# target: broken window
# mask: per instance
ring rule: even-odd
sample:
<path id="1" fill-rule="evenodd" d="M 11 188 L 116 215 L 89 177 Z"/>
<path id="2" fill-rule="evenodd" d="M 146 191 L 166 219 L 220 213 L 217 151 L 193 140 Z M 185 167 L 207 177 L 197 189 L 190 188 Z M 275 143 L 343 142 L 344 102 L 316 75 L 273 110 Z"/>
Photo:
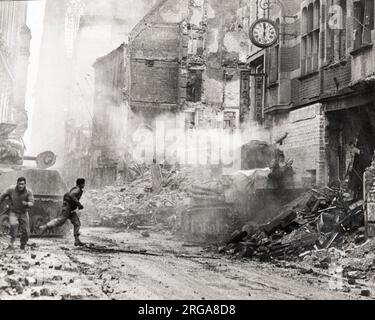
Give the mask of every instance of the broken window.
<path id="1" fill-rule="evenodd" d="M 188 54 L 191 55 L 199 55 L 199 56 L 203 55 L 203 38 L 201 34 L 200 34 L 197 33 L 192 35 L 188 45 Z"/>
<path id="2" fill-rule="evenodd" d="M 154 60 L 146 60 L 146 62 L 145 62 L 148 67 L 153 67 L 154 65 Z"/>
<path id="3" fill-rule="evenodd" d="M 187 88 L 187 101 L 190 102 L 199 102 L 201 99 L 202 78 L 202 71 L 198 70 L 190 70 L 188 75 Z"/>
<path id="4" fill-rule="evenodd" d="M 319 65 L 320 31 L 320 1 L 316 0 L 315 2 L 310 4 L 302 9 L 302 19 L 301 30 L 302 34 L 301 59 L 301 69 L 302 75 L 308 74 L 317 70 Z"/>
<path id="5" fill-rule="evenodd" d="M 236 128 L 236 121 L 237 119 L 236 112 L 226 111 L 224 113 L 223 129 L 232 130 Z"/>
<path id="6" fill-rule="evenodd" d="M 353 24 L 354 22 L 354 49 L 359 49 L 362 45 L 371 43 L 371 32 L 374 28 L 374 0 L 355 0 L 353 4 L 354 19 Z"/>

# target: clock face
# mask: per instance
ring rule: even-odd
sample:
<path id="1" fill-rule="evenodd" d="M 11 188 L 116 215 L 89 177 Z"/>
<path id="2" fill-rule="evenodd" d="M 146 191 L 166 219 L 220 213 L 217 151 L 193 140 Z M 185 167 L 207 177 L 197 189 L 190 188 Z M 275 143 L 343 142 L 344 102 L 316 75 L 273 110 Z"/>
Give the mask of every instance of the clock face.
<path id="1" fill-rule="evenodd" d="M 271 46 L 276 43 L 279 37 L 279 32 L 277 24 L 271 20 L 267 19 L 260 19 L 253 23 L 250 29 L 250 38 L 254 45 L 262 48 L 266 48 Z"/>

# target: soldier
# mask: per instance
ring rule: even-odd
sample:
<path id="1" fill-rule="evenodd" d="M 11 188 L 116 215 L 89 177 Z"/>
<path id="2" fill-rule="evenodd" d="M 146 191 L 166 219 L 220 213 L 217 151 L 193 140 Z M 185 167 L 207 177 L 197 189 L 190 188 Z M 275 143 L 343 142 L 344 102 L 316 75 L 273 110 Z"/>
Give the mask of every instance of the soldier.
<path id="1" fill-rule="evenodd" d="M 20 246 L 21 250 L 25 250 L 27 243 L 29 239 L 30 231 L 30 224 L 29 219 L 28 208 L 33 207 L 34 203 L 34 199 L 32 191 L 26 188 L 26 180 L 23 176 L 17 179 L 17 183 L 16 187 L 12 187 L 6 190 L 0 197 L 0 203 L 2 203 L 6 197 L 10 200 L 9 214 L 10 233 L 11 239 L 8 249 L 13 250 L 18 231 L 18 228 L 20 228 L 21 235 L 20 242 Z"/>
<path id="2" fill-rule="evenodd" d="M 74 236 L 75 240 L 74 245 L 77 246 L 84 246 L 85 244 L 80 241 L 79 236 L 80 225 L 81 225 L 76 209 L 82 210 L 84 208 L 80 202 L 83 192 L 85 185 L 85 179 L 77 179 L 76 186 L 63 196 L 63 205 L 61 213 L 59 217 L 55 219 L 40 227 L 41 232 L 44 233 L 49 230 L 56 227 L 62 226 L 69 219 L 73 225 L 74 229 Z"/>

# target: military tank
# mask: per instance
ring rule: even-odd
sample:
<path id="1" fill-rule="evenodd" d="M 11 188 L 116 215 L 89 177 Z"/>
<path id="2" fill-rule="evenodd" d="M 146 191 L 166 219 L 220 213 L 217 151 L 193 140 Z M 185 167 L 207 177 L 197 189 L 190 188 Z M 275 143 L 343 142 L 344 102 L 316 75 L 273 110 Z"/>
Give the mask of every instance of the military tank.
<path id="1" fill-rule="evenodd" d="M 224 242 L 228 240 L 233 231 L 240 229 L 245 225 L 261 225 L 278 213 L 279 208 L 293 200 L 302 192 L 294 183 L 293 179 L 294 173 L 291 160 L 286 160 L 283 152 L 276 146 L 263 141 L 252 141 L 241 147 L 241 170 L 228 174 L 218 175 L 211 181 L 191 186 L 189 192 L 190 197 L 188 206 L 182 207 L 178 214 L 181 218 L 181 230 L 186 240 L 205 243 L 216 242 Z"/>
<path id="2" fill-rule="evenodd" d="M 4 191 L 8 188 L 16 185 L 16 182 L 19 177 L 25 177 L 27 181 L 27 188 L 32 190 L 34 195 L 35 200 L 34 207 L 29 209 L 31 236 L 40 236 L 39 226 L 55 218 L 61 209 L 61 204 L 64 193 L 66 193 L 68 189 L 59 172 L 55 170 L 49 170 L 56 162 L 56 155 L 50 151 L 46 151 L 34 157 L 24 155 L 24 146 L 22 142 L 8 138 L 10 134 L 17 126 L 2 123 L 0 126 L 0 192 Z M 9 204 L 9 200 L 5 199 L 0 205 L 0 234 L 4 234 L 9 232 L 9 220 L 8 216 Z M 53 229 L 48 235 L 55 236 L 62 236 L 67 232 L 65 227 Z M 28 167 L 23 165 L 25 160 L 31 161 L 35 161 L 37 167 Z"/>

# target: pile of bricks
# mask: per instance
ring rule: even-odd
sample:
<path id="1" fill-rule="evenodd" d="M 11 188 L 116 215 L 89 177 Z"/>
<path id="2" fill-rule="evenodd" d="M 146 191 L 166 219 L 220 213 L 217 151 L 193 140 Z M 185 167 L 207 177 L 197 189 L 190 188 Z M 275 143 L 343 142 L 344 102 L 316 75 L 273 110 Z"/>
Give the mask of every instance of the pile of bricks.
<path id="1" fill-rule="evenodd" d="M 257 258 L 263 261 L 275 259 L 290 260 L 297 258 L 303 253 L 310 250 L 316 250 L 333 246 L 338 247 L 342 246 L 349 235 L 363 232 L 364 217 L 363 212 L 363 201 L 349 203 L 344 201 L 340 191 L 327 188 L 319 190 L 312 190 L 304 194 L 294 201 L 282 208 L 279 215 L 267 224 L 261 226 L 254 231 L 250 231 L 247 225 L 243 227 L 242 232 L 236 231 L 226 245 L 220 248 L 219 252 L 249 258 Z"/>
<path id="2" fill-rule="evenodd" d="M 162 175 L 163 183 L 160 191 L 156 193 L 152 189 L 152 177 L 149 170 L 144 172 L 132 182 L 124 185 L 106 187 L 100 190 L 89 190 L 85 196 L 85 207 L 89 209 L 87 217 L 84 214 L 83 219 L 93 226 L 115 227 L 129 229 L 138 229 L 139 227 L 157 225 L 161 223 L 169 224 L 169 218 L 173 218 L 176 214 L 176 208 L 182 206 L 188 197 L 186 188 L 191 184 L 186 176 L 185 172 L 179 172 L 171 170 L 163 170 Z"/>

